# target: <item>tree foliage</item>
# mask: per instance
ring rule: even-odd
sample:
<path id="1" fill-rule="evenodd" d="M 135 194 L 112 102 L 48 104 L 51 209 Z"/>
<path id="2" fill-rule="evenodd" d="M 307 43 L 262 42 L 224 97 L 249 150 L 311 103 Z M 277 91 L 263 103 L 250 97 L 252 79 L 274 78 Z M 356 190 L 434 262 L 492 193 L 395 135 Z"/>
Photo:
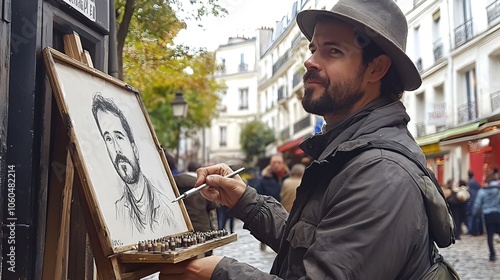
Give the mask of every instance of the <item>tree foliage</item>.
<path id="1" fill-rule="evenodd" d="M 241 147 L 245 154 L 247 162 L 253 162 L 257 158 L 264 156 L 265 152 L 266 146 L 274 142 L 275 140 L 274 131 L 262 122 L 257 120 L 253 120 L 243 125 L 240 134 L 240 143 Z"/>
<path id="2" fill-rule="evenodd" d="M 161 144 L 172 149 L 178 146 L 179 126 L 189 135 L 203 127 L 207 127 L 216 115 L 215 107 L 219 101 L 218 91 L 224 86 L 216 82 L 214 74 L 218 69 L 215 59 L 215 55 L 203 49 L 195 49 L 184 46 L 174 45 L 173 41 L 181 29 L 186 28 L 186 24 L 178 17 L 178 13 L 184 14 L 186 18 L 201 19 L 209 14 L 216 15 L 224 14 L 225 10 L 218 5 L 216 0 L 192 0 L 188 1 L 174 0 L 116 0 L 117 20 L 119 27 L 117 33 L 117 45 L 119 60 L 119 69 L 122 79 L 139 90 Z M 171 104 L 177 91 L 182 91 L 188 104 L 188 116 L 175 121 L 172 114 Z M 190 5 L 189 9 L 184 5 Z"/>

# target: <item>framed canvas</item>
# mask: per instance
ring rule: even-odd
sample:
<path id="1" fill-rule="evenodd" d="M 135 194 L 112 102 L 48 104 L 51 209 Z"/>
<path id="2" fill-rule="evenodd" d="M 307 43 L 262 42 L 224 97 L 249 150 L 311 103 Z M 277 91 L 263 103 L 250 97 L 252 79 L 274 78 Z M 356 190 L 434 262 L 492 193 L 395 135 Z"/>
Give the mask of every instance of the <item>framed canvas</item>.
<path id="1" fill-rule="evenodd" d="M 48 74 L 57 104 L 68 131 L 72 158 L 81 180 L 85 198 L 91 210 L 92 219 L 106 255 L 122 252 L 129 250 L 141 240 L 151 240 L 192 231 L 192 227 L 183 203 L 171 203 L 179 194 L 161 147 L 156 137 L 150 120 L 139 93 L 131 86 L 100 71 L 89 67 L 51 48 L 45 48 L 44 55 Z"/>

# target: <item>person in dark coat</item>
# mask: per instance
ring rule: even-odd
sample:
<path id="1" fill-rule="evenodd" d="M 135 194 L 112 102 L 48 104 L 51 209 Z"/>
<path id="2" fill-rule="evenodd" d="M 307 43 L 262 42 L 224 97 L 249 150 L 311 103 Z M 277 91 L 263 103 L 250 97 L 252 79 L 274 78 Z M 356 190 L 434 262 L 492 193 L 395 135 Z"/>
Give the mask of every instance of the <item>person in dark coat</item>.
<path id="1" fill-rule="evenodd" d="M 272 156 L 271 157 L 269 165 L 263 169 L 261 174 L 261 178 L 256 187 L 258 193 L 264 195 L 271 196 L 277 200 L 278 202 L 281 201 L 280 194 L 282 185 L 284 180 L 290 176 L 289 170 L 284 160 L 283 155 L 278 153 Z"/>
<path id="2" fill-rule="evenodd" d="M 467 184 L 469 188 L 470 197 L 466 205 L 466 226 L 470 235 L 477 236 L 483 234 L 483 224 L 481 216 L 474 215 L 472 209 L 473 211 L 473 206 L 478 192 L 481 188 L 480 184 L 477 181 L 474 177 L 474 174 L 472 170 L 468 170 L 468 176 L 469 178 Z"/>
<path id="3" fill-rule="evenodd" d="M 230 208 L 235 217 L 241 219 L 252 235 L 269 246 L 277 255 L 270 272 L 264 272 L 251 265 L 232 258 L 215 256 L 187 261 L 181 265 L 184 269 L 181 279 L 238 279 L 329 279 L 412 280 L 429 279 L 433 269 L 433 238 L 430 233 L 442 225 L 431 228 L 423 197 L 440 202 L 432 218 L 439 216 L 439 222 L 448 226 L 439 234 L 451 243 L 453 239 L 447 230 L 450 219 L 445 201 L 434 184 L 414 162 L 400 153 L 384 149 L 368 149 L 354 155 L 362 147 L 367 147 L 375 140 L 394 141 L 405 146 L 424 167 L 426 163 L 425 156 L 406 127 L 410 119 L 400 98 L 405 90 L 416 90 L 421 84 L 421 77 L 413 62 L 405 53 L 408 28 L 405 16 L 394 0 L 339 0 L 331 10 L 304 10 L 298 13 L 296 20 L 299 28 L 309 41 L 310 56 L 305 62 L 303 108 L 309 113 L 322 116 L 327 124 L 322 132 L 306 139 L 298 146 L 313 160 L 305 172 L 290 215 L 274 197 L 259 194 L 239 177 L 223 178 L 233 170 L 223 163 L 198 169 L 197 185 L 205 183 L 209 186 L 200 192 L 207 199 L 220 202 Z M 444 270 L 439 271 L 449 277 L 441 279 L 459 279 Z"/>

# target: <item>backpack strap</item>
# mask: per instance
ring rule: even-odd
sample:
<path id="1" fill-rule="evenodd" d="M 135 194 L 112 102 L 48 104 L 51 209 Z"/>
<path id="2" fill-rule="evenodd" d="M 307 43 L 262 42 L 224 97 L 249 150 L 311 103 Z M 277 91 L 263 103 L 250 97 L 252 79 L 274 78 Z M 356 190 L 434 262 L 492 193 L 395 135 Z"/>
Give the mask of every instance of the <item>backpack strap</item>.
<path id="1" fill-rule="evenodd" d="M 360 150 L 379 149 L 392 151 L 400 154 L 404 156 L 415 164 L 433 183 L 442 200 L 441 204 L 430 194 L 419 185 L 419 188 L 422 194 L 429 222 L 429 228 L 431 235 L 431 239 L 436 242 L 439 247 L 446 247 L 455 243 L 455 238 L 453 229 L 454 225 L 452 213 L 450 208 L 446 200 L 444 193 L 437 180 L 433 172 L 423 165 L 417 158 L 415 154 L 402 144 L 393 140 L 383 139 L 378 139 L 369 142 L 365 145 L 359 148 Z M 444 221 L 438 217 L 440 215 L 434 211 L 442 211 L 443 204 L 446 205 L 446 209 L 450 220 Z M 446 232 L 446 229 L 440 228 L 436 228 L 436 226 L 441 227 L 449 223 L 450 232 Z"/>

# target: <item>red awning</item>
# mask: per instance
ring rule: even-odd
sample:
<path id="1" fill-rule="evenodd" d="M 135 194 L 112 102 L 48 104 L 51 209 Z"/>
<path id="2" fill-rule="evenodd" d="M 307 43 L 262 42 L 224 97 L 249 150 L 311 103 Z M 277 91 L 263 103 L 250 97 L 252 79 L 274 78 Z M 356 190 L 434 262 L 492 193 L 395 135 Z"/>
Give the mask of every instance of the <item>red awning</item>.
<path id="1" fill-rule="evenodd" d="M 306 137 L 301 137 L 297 139 L 290 141 L 278 147 L 277 150 L 282 153 L 286 152 L 287 151 L 293 151 L 297 149 L 299 149 L 298 146 L 305 138 Z"/>

